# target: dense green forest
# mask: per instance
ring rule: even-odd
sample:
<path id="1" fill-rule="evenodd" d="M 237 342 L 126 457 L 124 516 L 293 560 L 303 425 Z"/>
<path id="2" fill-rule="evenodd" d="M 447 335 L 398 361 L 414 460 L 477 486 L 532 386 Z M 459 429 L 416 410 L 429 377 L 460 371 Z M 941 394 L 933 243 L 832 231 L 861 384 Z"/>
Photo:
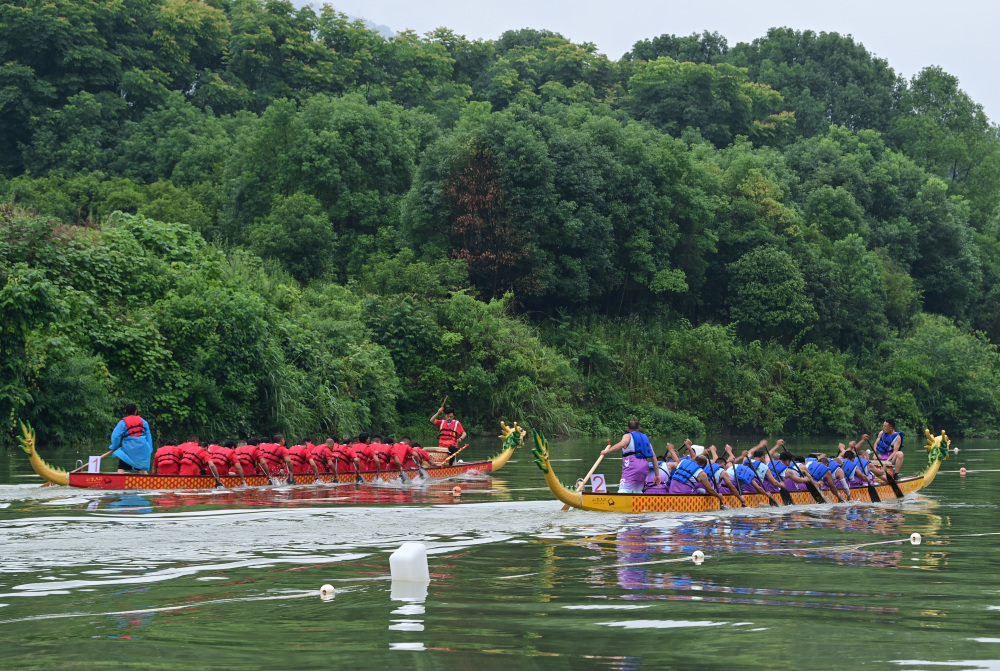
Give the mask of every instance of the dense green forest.
<path id="1" fill-rule="evenodd" d="M 927 426 L 976 436 L 1000 432 L 1000 134 L 951 73 L 929 66 L 908 82 L 849 36 L 776 28 L 751 43 L 732 46 L 718 33 L 645 39 L 618 60 L 546 30 L 524 29 L 479 42 L 442 28 L 424 36 L 407 31 L 388 39 L 329 7 L 300 9 L 280 0 L 9 0 L 0 7 L 0 442 L 11 442 L 17 418 L 32 421 L 49 444 L 101 440 L 125 401 L 136 401 L 161 441 L 189 433 L 223 438 L 283 429 L 291 435 L 420 430 L 446 393 L 469 428 L 490 433 L 503 418 L 556 432 L 606 435 L 634 415 L 655 435 L 739 432 L 855 434 L 892 415 L 912 433 Z"/>

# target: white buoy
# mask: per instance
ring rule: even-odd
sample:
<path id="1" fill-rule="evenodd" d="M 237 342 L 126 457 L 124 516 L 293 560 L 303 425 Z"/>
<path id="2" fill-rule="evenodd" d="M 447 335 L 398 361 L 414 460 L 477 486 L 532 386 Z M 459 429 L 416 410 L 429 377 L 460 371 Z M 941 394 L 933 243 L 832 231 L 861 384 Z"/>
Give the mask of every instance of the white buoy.
<path id="1" fill-rule="evenodd" d="M 700 550 L 696 550 L 692 553 L 691 558 L 695 563 L 700 563 L 704 561 L 705 557 L 704 553 Z"/>
<path id="2" fill-rule="evenodd" d="M 397 581 L 426 583 L 430 581 L 427 557 L 426 546 L 420 543 L 404 543 L 401 547 L 391 554 L 389 559 L 392 581 Z"/>
<path id="3" fill-rule="evenodd" d="M 960 448 L 957 447 L 953 448 L 954 453 L 956 453 L 956 455 L 959 451 L 959 449 Z"/>
<path id="4" fill-rule="evenodd" d="M 324 584 L 320 589 L 320 596 L 325 600 L 332 599 L 335 595 L 336 590 L 333 585 L 328 584 Z"/>
<path id="5" fill-rule="evenodd" d="M 913 545 L 920 545 L 922 540 L 921 536 L 918 532 L 913 532 L 910 537 L 910 543 Z"/>

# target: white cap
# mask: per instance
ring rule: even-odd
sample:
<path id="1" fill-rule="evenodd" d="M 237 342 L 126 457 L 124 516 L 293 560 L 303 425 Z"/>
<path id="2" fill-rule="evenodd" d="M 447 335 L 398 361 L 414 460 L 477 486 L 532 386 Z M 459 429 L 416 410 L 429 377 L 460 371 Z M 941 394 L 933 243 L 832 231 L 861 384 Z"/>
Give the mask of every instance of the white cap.
<path id="1" fill-rule="evenodd" d="M 694 452 L 695 456 L 699 456 L 703 454 L 706 448 L 700 445 L 696 445 L 692 444 L 691 448 Z"/>

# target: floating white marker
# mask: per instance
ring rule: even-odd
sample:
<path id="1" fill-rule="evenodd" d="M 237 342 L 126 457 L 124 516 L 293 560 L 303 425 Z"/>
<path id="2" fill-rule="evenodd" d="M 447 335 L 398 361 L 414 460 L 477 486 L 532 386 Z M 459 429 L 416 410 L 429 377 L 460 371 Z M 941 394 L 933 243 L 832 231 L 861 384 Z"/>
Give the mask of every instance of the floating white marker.
<path id="1" fill-rule="evenodd" d="M 409 582 L 428 583 L 430 579 L 427 559 L 426 546 L 420 543 L 404 543 L 401 547 L 390 555 L 390 568 L 392 580 Z"/>
<path id="2" fill-rule="evenodd" d="M 696 563 L 700 563 L 704 561 L 705 557 L 704 553 L 700 550 L 695 550 L 691 556 L 692 561 Z"/>
<path id="3" fill-rule="evenodd" d="M 920 533 L 915 532 L 910 535 L 910 543 L 913 545 L 920 545 L 922 539 Z"/>
<path id="4" fill-rule="evenodd" d="M 333 585 L 328 584 L 324 584 L 320 589 L 320 596 L 325 600 L 332 599 L 335 595 L 336 590 Z"/>

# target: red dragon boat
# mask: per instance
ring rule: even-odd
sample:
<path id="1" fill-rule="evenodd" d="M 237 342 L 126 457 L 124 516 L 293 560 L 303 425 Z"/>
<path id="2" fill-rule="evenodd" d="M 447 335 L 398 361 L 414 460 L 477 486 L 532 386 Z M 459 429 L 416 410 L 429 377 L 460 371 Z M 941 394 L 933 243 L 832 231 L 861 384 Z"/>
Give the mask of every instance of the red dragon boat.
<path id="1" fill-rule="evenodd" d="M 22 422 L 22 434 L 19 441 L 35 472 L 51 484 L 81 488 L 108 490 L 169 490 L 212 489 L 218 486 L 216 479 L 209 475 L 188 476 L 184 475 L 155 475 L 131 473 L 103 472 L 99 473 L 69 472 L 48 464 L 37 454 L 34 429 Z M 509 427 L 501 421 L 503 444 L 501 452 L 488 460 L 464 463 L 460 462 L 451 466 L 432 466 L 425 469 L 404 469 L 406 476 L 411 479 L 419 477 L 421 471 L 430 479 L 439 480 L 456 477 L 469 473 L 489 473 L 500 469 L 523 443 L 525 431 L 515 423 Z M 318 477 L 313 473 L 295 475 L 295 484 L 309 484 L 326 483 L 330 484 L 355 482 L 357 475 L 353 471 L 338 474 L 322 472 Z M 385 470 L 380 472 L 363 470 L 360 475 L 366 482 L 399 480 L 400 470 Z M 245 478 L 249 487 L 285 483 L 283 477 L 273 480 L 263 475 L 250 475 Z M 219 478 L 226 488 L 235 488 L 243 485 L 238 475 L 223 475 Z"/>

